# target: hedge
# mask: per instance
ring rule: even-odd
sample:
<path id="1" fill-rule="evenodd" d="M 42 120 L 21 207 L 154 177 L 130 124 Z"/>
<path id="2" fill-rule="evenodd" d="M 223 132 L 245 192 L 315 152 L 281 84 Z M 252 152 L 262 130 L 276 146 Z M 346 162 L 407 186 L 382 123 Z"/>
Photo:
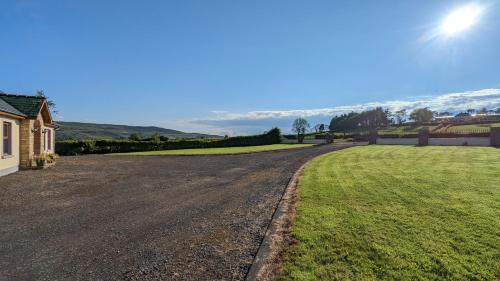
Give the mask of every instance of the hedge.
<path id="1" fill-rule="evenodd" d="M 60 155 L 100 154 L 110 153 L 131 152 L 165 150 L 179 149 L 202 148 L 230 147 L 241 146 L 248 146 L 274 144 L 281 142 L 280 135 L 280 131 L 277 127 L 264 134 L 248 136 L 240 136 L 214 140 L 201 139 L 187 140 L 159 141 L 142 141 L 120 140 L 74 140 L 58 141 L 56 144 L 56 153 Z"/>

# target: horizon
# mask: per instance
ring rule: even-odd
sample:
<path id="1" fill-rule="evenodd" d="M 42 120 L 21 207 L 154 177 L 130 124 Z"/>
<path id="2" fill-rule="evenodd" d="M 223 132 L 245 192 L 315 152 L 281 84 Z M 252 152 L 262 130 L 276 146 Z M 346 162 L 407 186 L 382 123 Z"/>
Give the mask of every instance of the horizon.
<path id="1" fill-rule="evenodd" d="M 500 12 L 496 1 L 420 1 L 416 3 L 385 1 L 358 6 L 350 2 L 334 3 L 323 1 L 314 4 L 288 1 L 240 3 L 225 1 L 215 3 L 193 2 L 150 2 L 144 5 L 136 5 L 131 1 L 109 2 L 85 1 L 68 4 L 51 1 L 42 4 L 31 1 L 8 1 L 3 3 L 0 13 L 0 36 L 12 44 L 5 44 L 0 51 L 3 66 L 0 70 L 0 90 L 8 93 L 33 95 L 41 89 L 56 103 L 59 114 L 54 117 L 60 121 L 161 127 L 180 131 L 224 135 L 234 135 L 260 133 L 273 127 L 279 127 L 289 133 L 293 118 L 306 117 L 311 124 L 328 123 L 334 115 L 381 106 L 392 110 L 422 107 L 443 111 L 500 107 L 500 57 L 496 47 L 500 45 Z M 467 23 L 471 26 L 454 25 L 453 11 L 476 4 L 475 17 Z"/>

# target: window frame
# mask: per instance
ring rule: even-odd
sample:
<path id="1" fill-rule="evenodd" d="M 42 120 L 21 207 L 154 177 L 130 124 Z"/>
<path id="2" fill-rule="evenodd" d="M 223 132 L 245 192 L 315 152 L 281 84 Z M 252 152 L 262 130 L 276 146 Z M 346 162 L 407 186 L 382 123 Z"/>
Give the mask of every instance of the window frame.
<path id="1" fill-rule="evenodd" d="M 52 131 L 51 129 L 47 129 L 46 133 L 47 143 L 47 150 L 50 151 L 52 150 Z"/>
<path id="2" fill-rule="evenodd" d="M 2 133 L 2 155 L 5 156 L 12 156 L 12 143 L 13 139 L 12 132 L 12 122 L 4 121 L 3 120 Z"/>

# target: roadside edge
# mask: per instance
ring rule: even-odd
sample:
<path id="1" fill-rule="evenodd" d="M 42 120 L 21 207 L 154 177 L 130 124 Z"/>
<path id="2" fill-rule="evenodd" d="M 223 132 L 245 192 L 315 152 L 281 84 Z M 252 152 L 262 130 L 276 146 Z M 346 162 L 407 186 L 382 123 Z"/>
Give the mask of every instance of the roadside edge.
<path id="1" fill-rule="evenodd" d="M 306 167 L 317 157 L 347 148 L 354 147 L 360 144 L 353 143 L 346 145 L 341 145 L 334 150 L 330 152 L 314 157 L 303 164 L 293 175 L 285 189 L 283 194 L 273 215 L 270 223 L 251 266 L 245 278 L 245 281 L 268 281 L 273 280 L 276 274 L 279 270 L 282 264 L 282 260 L 285 248 L 289 245 L 294 243 L 291 233 L 292 227 L 295 221 L 298 199 L 298 184 L 300 179 L 303 174 Z"/>

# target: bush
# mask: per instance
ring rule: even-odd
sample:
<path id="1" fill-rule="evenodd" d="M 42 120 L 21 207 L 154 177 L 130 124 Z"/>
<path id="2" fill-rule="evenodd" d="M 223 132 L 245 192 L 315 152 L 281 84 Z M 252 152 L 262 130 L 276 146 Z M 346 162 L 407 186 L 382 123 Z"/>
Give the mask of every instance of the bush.
<path id="1" fill-rule="evenodd" d="M 258 135 L 232 137 L 214 140 L 204 139 L 180 140 L 167 141 L 149 140 L 133 141 L 135 140 L 74 140 L 60 141 L 56 143 L 56 152 L 60 155 L 98 154 L 110 153 L 129 152 L 164 150 L 180 149 L 224 147 L 245 146 L 263 145 L 280 143 L 280 131 L 277 127 L 264 134 Z"/>

